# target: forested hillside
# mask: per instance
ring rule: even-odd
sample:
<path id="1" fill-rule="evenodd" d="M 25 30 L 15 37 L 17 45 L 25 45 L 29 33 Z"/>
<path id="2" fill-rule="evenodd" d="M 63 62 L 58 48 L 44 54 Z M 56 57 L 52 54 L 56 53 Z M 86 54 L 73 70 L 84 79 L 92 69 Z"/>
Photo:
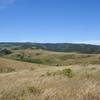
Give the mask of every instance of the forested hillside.
<path id="1" fill-rule="evenodd" d="M 31 43 L 25 42 L 27 43 L 0 43 L 0 49 L 7 48 L 8 48 L 16 50 L 25 49 L 31 48 L 29 49 L 40 49 L 52 51 L 61 52 L 71 52 L 86 53 L 91 53 L 89 54 L 94 53 L 100 53 L 100 46 L 98 45 L 83 44 L 79 44 L 65 43 Z"/>

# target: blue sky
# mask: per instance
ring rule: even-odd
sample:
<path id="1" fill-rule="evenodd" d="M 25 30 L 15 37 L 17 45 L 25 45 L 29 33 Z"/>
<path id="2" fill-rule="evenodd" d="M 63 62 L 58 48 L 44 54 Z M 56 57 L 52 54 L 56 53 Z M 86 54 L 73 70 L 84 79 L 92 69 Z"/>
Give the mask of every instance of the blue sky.
<path id="1" fill-rule="evenodd" d="M 0 41 L 4 42 L 5 41 L 10 41 L 8 42 L 17 41 L 22 41 L 30 42 L 28 41 L 37 42 L 74 42 L 74 43 L 78 42 L 83 43 L 87 43 L 100 44 L 100 0 L 0 0 Z"/>

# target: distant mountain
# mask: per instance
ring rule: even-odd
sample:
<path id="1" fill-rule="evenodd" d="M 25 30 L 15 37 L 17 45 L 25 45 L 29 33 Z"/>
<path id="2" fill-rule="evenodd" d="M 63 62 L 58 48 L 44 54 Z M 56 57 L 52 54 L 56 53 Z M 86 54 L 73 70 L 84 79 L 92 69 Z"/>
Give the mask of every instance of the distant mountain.
<path id="1" fill-rule="evenodd" d="M 29 42 L 23 43 L 16 42 L 16 43 L 5 42 L 5 44 L 3 41 L 1 44 L 0 42 L 0 46 L 1 50 L 3 48 L 16 49 L 14 50 L 23 49 L 29 49 L 27 48 L 34 49 L 40 49 L 52 51 L 61 52 L 71 52 L 86 53 L 100 53 L 100 46 L 98 45 L 83 44 L 79 44 L 67 43 L 33 43 Z"/>

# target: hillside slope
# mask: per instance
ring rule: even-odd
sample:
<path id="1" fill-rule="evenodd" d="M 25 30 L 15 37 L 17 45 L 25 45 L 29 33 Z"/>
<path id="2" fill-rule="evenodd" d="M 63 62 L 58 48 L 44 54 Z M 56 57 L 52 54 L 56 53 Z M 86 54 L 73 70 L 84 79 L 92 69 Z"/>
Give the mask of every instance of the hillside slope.
<path id="1" fill-rule="evenodd" d="M 30 64 L 17 61 L 4 59 L 0 58 L 0 69 L 2 68 L 2 70 L 6 68 L 12 69 L 12 68 L 16 70 L 9 70 L 12 72 L 2 72 L 0 71 L 0 100 L 100 100 L 100 81 L 99 83 L 100 77 L 100 69 L 99 65 L 79 66 L 81 65 L 65 66 L 58 66 L 60 67 L 54 66 L 49 66 L 41 67 L 36 64 Z"/>
<path id="2" fill-rule="evenodd" d="M 9 71 L 10 69 L 14 69 L 14 71 L 24 70 L 23 69 L 25 70 L 26 69 L 32 70 L 30 69 L 36 69 L 42 67 L 46 67 L 43 65 L 37 64 L 33 64 L 25 62 L 17 61 L 3 58 L 0 58 L 0 69 L 1 73 L 3 70 L 1 69 L 4 69 Z"/>
<path id="3" fill-rule="evenodd" d="M 33 63 L 46 65 L 53 66 L 51 65 L 56 66 L 60 66 L 79 64 L 85 64 L 83 65 L 88 64 L 100 64 L 100 54 L 89 54 L 75 53 L 71 53 L 59 52 L 55 52 L 49 51 L 38 49 L 33 50 L 31 49 L 25 49 L 23 50 L 17 50 L 13 51 L 13 53 L 6 55 L 3 56 L 3 57 L 11 59 L 13 59 L 21 61 Z"/>
<path id="4" fill-rule="evenodd" d="M 0 43 L 0 47 L 1 49 L 4 48 L 17 49 L 17 50 L 20 49 L 18 50 L 23 49 L 29 49 L 27 48 L 34 49 L 40 49 L 52 51 L 61 52 L 71 52 L 86 53 L 100 53 L 100 46 L 96 45 L 83 44 L 79 44 L 67 43 L 10 43 L 4 42 L 6 43 Z"/>

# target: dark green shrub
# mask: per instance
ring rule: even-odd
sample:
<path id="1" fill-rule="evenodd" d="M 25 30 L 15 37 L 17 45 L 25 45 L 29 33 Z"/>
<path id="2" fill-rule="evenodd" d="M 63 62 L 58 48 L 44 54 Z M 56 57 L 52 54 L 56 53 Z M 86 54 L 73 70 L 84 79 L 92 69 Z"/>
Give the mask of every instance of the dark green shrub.
<path id="1" fill-rule="evenodd" d="M 0 55 L 7 55 L 12 53 L 12 51 L 7 49 L 3 49 L 1 50 L 0 51 Z"/>
<path id="2" fill-rule="evenodd" d="M 63 72 L 64 75 L 70 77 L 70 78 L 73 77 L 73 73 L 72 69 L 68 68 L 69 69 L 64 69 Z"/>
<path id="3" fill-rule="evenodd" d="M 17 57 L 17 59 L 23 60 L 24 59 L 24 55 L 20 54 L 19 54 L 15 56 Z"/>

